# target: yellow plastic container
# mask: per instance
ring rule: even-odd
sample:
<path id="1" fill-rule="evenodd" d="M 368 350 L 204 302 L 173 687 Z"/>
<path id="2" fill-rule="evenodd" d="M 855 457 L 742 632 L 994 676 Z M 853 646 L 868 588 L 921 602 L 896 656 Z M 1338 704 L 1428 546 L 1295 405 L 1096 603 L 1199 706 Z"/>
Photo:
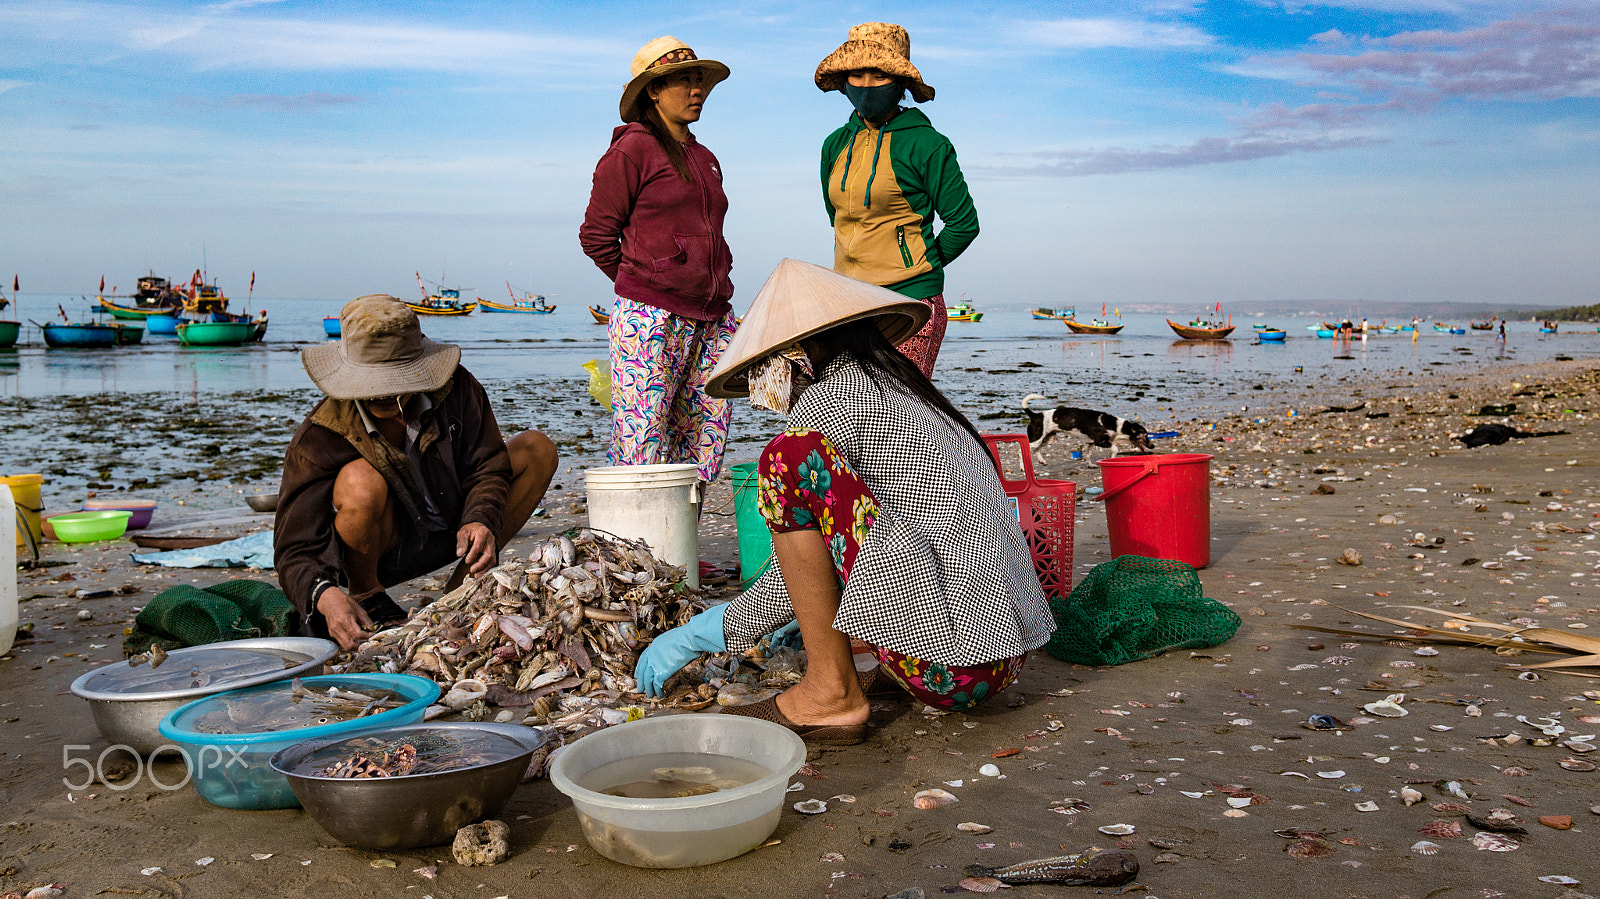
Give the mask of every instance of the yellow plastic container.
<path id="1" fill-rule="evenodd" d="M 37 547 L 43 538 L 42 523 L 43 506 L 41 496 L 42 475 L 36 473 L 6 476 L 0 476 L 0 483 L 9 486 L 19 518 L 15 546 L 22 547 L 30 545 Z"/>

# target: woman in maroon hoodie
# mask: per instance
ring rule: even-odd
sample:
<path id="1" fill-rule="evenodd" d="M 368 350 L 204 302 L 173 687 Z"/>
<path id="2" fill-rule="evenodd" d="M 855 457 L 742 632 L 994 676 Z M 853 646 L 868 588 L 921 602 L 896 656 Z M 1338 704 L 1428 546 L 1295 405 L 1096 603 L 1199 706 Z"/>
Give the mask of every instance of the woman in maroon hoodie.
<path id="1" fill-rule="evenodd" d="M 730 72 L 721 62 L 698 59 L 689 47 L 671 36 L 651 40 L 636 55 L 618 108 L 624 125 L 614 130 L 611 146 L 597 164 L 589 206 L 578 236 L 584 251 L 613 282 L 616 297 L 609 323 L 613 430 L 608 457 L 611 465 L 689 462 L 697 465 L 703 480 L 713 480 L 721 468 L 730 416 L 728 402 L 706 394 L 705 383 L 738 323 L 730 304 L 732 257 L 721 231 L 727 207 L 718 160 L 687 129 L 699 119 L 707 93 Z"/>

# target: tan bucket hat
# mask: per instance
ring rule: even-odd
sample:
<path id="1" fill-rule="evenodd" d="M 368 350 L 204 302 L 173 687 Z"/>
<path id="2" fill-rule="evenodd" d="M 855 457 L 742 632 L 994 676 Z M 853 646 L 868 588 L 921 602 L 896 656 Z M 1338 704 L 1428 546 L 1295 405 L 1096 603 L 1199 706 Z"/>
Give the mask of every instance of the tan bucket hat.
<path id="1" fill-rule="evenodd" d="M 891 344 L 897 345 L 919 332 L 931 313 L 926 303 L 810 263 L 788 258 L 782 260 L 761 288 L 710 376 L 706 391 L 724 399 L 748 394 L 747 374 L 754 365 L 774 353 L 793 347 L 805 338 L 846 322 L 871 319 Z"/>
<path id="2" fill-rule="evenodd" d="M 390 395 L 433 392 L 447 384 L 460 361 L 460 349 L 457 345 L 432 342 L 423 336 L 417 314 L 391 295 L 371 294 L 349 301 L 340 312 L 341 338 L 336 342 L 302 349 L 302 364 L 314 383 L 330 398 L 349 400 L 372 399 Z"/>
<path id="3" fill-rule="evenodd" d="M 730 71 L 726 65 L 718 61 L 698 58 L 690 47 L 678 39 L 669 35 L 653 39 L 638 51 L 632 61 L 630 69 L 630 80 L 625 86 L 619 104 L 619 111 L 622 121 L 630 123 L 638 120 L 636 105 L 645 86 L 652 80 L 691 68 L 702 68 L 704 72 L 706 95 L 716 85 L 729 76 Z"/>
<path id="4" fill-rule="evenodd" d="M 902 26 L 886 23 L 863 23 L 850 29 L 847 40 L 818 65 L 813 79 L 821 91 L 842 90 L 848 72 L 860 69 L 875 68 L 891 76 L 908 80 L 913 100 L 921 104 L 935 98 L 935 89 L 924 82 L 918 70 L 909 60 L 910 46 L 909 35 Z"/>

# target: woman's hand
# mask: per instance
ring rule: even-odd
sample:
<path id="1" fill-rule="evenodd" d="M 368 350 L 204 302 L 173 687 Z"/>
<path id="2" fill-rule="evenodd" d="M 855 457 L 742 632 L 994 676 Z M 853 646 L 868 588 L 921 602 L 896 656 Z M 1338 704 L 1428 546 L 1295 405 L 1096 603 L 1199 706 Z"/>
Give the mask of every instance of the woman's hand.
<path id="1" fill-rule="evenodd" d="M 667 631 L 656 637 L 640 656 L 634 674 L 639 690 L 649 696 L 659 698 L 666 681 L 702 652 L 727 652 L 727 646 L 722 624 L 728 605 L 722 604 L 711 608 L 694 617 L 685 625 Z"/>

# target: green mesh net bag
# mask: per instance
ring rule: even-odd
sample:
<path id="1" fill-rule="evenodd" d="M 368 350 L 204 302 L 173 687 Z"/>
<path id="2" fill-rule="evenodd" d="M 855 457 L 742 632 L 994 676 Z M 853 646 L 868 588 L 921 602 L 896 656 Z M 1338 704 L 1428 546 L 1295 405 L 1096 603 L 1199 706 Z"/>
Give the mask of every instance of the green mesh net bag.
<path id="1" fill-rule="evenodd" d="M 1067 662 L 1095 666 L 1116 665 L 1147 658 L 1175 649 L 1209 647 L 1231 639 L 1241 623 L 1239 616 L 1218 601 L 1204 597 L 1196 570 L 1185 562 L 1125 555 L 1095 567 L 1066 597 L 1053 597 L 1051 603 L 1057 629 L 1045 649 L 1053 656 Z"/>
<path id="2" fill-rule="evenodd" d="M 247 638 L 292 636 L 295 610 L 282 591 L 269 583 L 238 578 L 201 589 L 190 585 L 178 585 L 163 591 L 141 610 L 135 620 L 133 633 L 124 640 L 124 652 L 129 655 L 145 652 L 154 644 L 165 650 Z"/>

